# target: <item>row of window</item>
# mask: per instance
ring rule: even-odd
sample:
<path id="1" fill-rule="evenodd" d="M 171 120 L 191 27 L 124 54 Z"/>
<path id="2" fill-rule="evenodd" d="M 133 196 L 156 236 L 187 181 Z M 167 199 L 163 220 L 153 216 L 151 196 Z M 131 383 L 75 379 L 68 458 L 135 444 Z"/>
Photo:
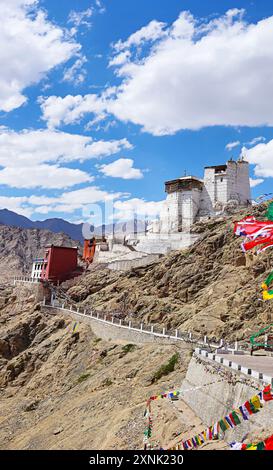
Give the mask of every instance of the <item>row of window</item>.
<path id="1" fill-rule="evenodd" d="M 40 278 L 41 276 L 41 271 L 37 271 L 33 273 L 32 278 Z"/>
<path id="2" fill-rule="evenodd" d="M 42 270 L 43 264 L 41 263 L 42 264 L 37 263 L 39 264 L 36 263 L 34 267 L 35 272 L 37 270 Z"/>

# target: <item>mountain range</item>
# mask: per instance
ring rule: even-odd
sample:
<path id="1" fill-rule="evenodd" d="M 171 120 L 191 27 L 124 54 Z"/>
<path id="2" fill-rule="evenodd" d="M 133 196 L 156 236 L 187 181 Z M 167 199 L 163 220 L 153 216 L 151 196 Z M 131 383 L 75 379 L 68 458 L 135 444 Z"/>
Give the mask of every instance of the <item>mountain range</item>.
<path id="1" fill-rule="evenodd" d="M 83 235 L 82 233 L 83 223 L 78 224 L 72 223 L 60 218 L 50 218 L 43 221 L 33 221 L 28 218 L 7 209 L 0 209 L 0 224 L 5 225 L 26 229 L 44 229 L 56 233 L 64 233 L 74 240 L 77 240 L 83 243 Z M 96 227 L 91 226 L 91 230 L 94 230 L 94 235 L 101 235 L 102 233 L 109 234 L 115 233 L 116 234 L 120 234 L 124 233 L 125 227 L 125 222 L 118 222 L 120 223 L 109 224 Z M 126 223 L 126 232 L 133 233 L 137 223 L 138 231 L 144 231 L 147 222 L 138 220 L 138 222 L 133 220 Z"/>

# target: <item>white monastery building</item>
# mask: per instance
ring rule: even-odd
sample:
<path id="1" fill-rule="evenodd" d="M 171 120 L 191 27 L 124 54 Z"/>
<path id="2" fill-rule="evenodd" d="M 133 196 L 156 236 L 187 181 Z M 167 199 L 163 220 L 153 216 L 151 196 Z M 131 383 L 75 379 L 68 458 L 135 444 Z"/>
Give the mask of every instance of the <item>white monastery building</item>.
<path id="1" fill-rule="evenodd" d="M 249 174 L 249 163 L 242 159 L 237 161 L 229 160 L 226 164 L 213 166 L 204 168 L 204 179 L 202 180 L 194 176 L 187 176 L 165 182 L 165 188 L 167 196 L 162 213 L 160 215 L 160 221 L 151 227 L 151 232 L 171 233 L 187 232 L 193 223 L 205 217 L 211 217 L 219 215 L 224 212 L 228 206 L 246 206 L 251 204 L 251 198 Z"/>

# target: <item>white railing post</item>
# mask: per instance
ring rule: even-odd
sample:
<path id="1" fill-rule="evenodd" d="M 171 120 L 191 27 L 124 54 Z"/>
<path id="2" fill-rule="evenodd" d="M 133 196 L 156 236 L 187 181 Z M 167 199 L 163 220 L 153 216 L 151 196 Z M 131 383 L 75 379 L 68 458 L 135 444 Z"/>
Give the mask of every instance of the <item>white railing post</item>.
<path id="1" fill-rule="evenodd" d="M 86 309 L 84 309 L 84 315 L 88 314 L 87 313 Z"/>
<path id="2" fill-rule="evenodd" d="M 238 351 L 238 341 L 235 341 L 235 351 Z"/>
<path id="3" fill-rule="evenodd" d="M 70 311 L 72 311 L 72 305 L 70 305 Z"/>
<path id="4" fill-rule="evenodd" d="M 189 339 L 192 340 L 192 334 L 193 333 L 189 332 Z"/>
<path id="5" fill-rule="evenodd" d="M 97 312 L 97 319 L 99 319 L 99 312 Z"/>
<path id="6" fill-rule="evenodd" d="M 122 320 L 120 318 L 119 324 L 122 325 Z"/>
<path id="7" fill-rule="evenodd" d="M 176 328 L 175 333 L 175 337 L 178 338 L 178 330 Z"/>
<path id="8" fill-rule="evenodd" d="M 264 343 L 265 343 L 265 347 L 267 347 L 268 343 L 268 336 L 266 333 Z"/>
<path id="9" fill-rule="evenodd" d="M 47 305 L 46 304 L 46 298 L 44 296 L 43 301 L 43 306 Z"/>
<path id="10" fill-rule="evenodd" d="M 204 344 L 208 343 L 207 342 L 207 336 L 204 336 Z"/>
<path id="11" fill-rule="evenodd" d="M 220 345 L 218 346 L 222 347 L 223 345 L 223 339 L 220 340 Z"/>
<path id="12" fill-rule="evenodd" d="M 114 323 L 114 316 L 112 316 L 112 323 Z"/>
<path id="13" fill-rule="evenodd" d="M 133 322 L 129 321 L 129 329 L 131 329 L 131 325 L 132 323 Z"/>
<path id="14" fill-rule="evenodd" d="M 163 329 L 162 334 L 165 335 L 166 331 L 165 327 L 163 327 Z"/>
<path id="15" fill-rule="evenodd" d="M 155 326 L 151 325 L 151 333 L 155 332 L 154 331 L 154 327 Z"/>
<path id="16" fill-rule="evenodd" d="M 141 323 L 140 325 L 140 329 L 142 332 L 143 328 L 143 323 Z"/>
<path id="17" fill-rule="evenodd" d="M 79 313 L 79 306 L 77 309 L 77 313 Z"/>

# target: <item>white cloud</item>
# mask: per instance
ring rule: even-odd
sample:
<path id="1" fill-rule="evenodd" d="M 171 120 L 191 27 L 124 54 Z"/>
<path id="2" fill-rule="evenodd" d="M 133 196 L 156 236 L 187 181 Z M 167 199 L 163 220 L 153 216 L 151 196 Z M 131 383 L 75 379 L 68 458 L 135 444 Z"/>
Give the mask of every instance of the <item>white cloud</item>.
<path id="1" fill-rule="evenodd" d="M 256 179 L 250 178 L 250 187 L 253 188 L 263 183 L 264 181 L 264 179 L 258 178 Z"/>
<path id="2" fill-rule="evenodd" d="M 85 10 L 79 11 L 71 10 L 68 17 L 68 23 L 72 24 L 72 26 L 69 32 L 73 35 L 77 34 L 80 28 L 84 26 L 88 29 L 90 29 L 92 25 L 91 19 L 94 15 L 96 13 L 104 13 L 105 9 L 102 4 L 99 0 L 95 0 L 95 2 L 94 6 L 91 6 Z"/>
<path id="3" fill-rule="evenodd" d="M 119 200 L 114 203 L 115 214 L 114 218 L 118 220 L 133 220 L 136 214 L 138 218 L 142 218 L 146 217 L 149 218 L 153 218 L 159 215 L 164 205 L 164 201 L 160 201 L 156 202 L 152 201 L 146 201 L 142 199 L 134 198 L 123 201 Z"/>
<path id="4" fill-rule="evenodd" d="M 155 41 L 161 38 L 165 35 L 164 31 L 165 23 L 159 22 L 153 19 L 148 25 L 143 27 L 139 30 L 134 33 L 124 42 L 120 41 L 113 45 L 113 48 L 118 52 L 123 51 L 121 50 L 127 49 L 133 46 L 138 46 L 145 42 L 150 41 Z"/>
<path id="5" fill-rule="evenodd" d="M 43 165 L 31 166 L 31 174 L 29 166 L 21 167 L 16 166 L 12 167 L 7 167 L 0 171 L 0 184 L 18 188 L 34 188 L 38 187 L 51 189 L 53 188 L 57 189 L 66 188 L 79 184 L 93 181 L 94 178 L 79 169 L 73 169 L 60 167 L 57 165 L 49 165 L 41 164 Z"/>
<path id="6" fill-rule="evenodd" d="M 106 176 L 112 177 L 116 177 L 128 180 L 129 179 L 142 179 L 143 175 L 142 171 L 133 167 L 134 161 L 130 159 L 121 158 L 109 164 L 100 165 L 99 170 Z"/>
<path id="7" fill-rule="evenodd" d="M 99 206 L 95 206 L 100 203 L 110 204 L 111 208 L 114 200 L 127 196 L 127 193 L 115 192 L 109 192 L 101 189 L 95 186 L 89 186 L 81 189 L 63 192 L 58 196 L 52 197 L 43 195 L 41 196 L 33 196 L 14 197 L 0 196 L 0 208 L 6 208 L 28 217 L 36 213 L 48 214 L 49 213 L 63 213 L 72 214 L 77 210 L 83 210 L 82 216 L 86 219 L 89 209 L 98 208 L 98 213 L 100 210 Z"/>
<path id="8" fill-rule="evenodd" d="M 254 170 L 255 176 L 264 178 L 269 177 L 273 177 L 273 139 L 267 143 L 261 143 L 249 149 L 245 147 L 243 147 L 241 154 L 249 163 L 256 165 Z"/>
<path id="9" fill-rule="evenodd" d="M 118 192 L 110 193 L 95 186 L 91 186 L 81 189 L 64 192 L 57 197 L 43 196 L 6 197 L 0 196 L 0 208 L 7 208 L 28 217 L 39 213 L 41 214 L 58 213 L 73 214 L 78 210 L 82 211 L 82 221 L 92 220 L 92 213 L 94 213 L 99 225 L 103 222 L 103 214 L 99 205 L 101 203 L 106 204 L 106 212 L 109 221 L 114 220 L 132 220 L 136 214 L 138 218 L 154 218 L 159 215 L 165 201 L 147 201 L 138 198 L 124 199 L 129 194 Z"/>
<path id="10" fill-rule="evenodd" d="M 87 72 L 83 67 L 87 60 L 85 56 L 80 56 L 71 67 L 67 68 L 64 70 L 63 79 L 64 81 L 73 83 L 74 85 L 78 85 L 84 82 L 85 78 L 86 78 Z"/>
<path id="11" fill-rule="evenodd" d="M 92 23 L 91 24 L 90 19 L 93 15 L 94 11 L 92 7 L 90 7 L 83 11 L 76 11 L 72 10 L 69 15 L 68 22 L 73 24 L 77 28 L 81 26 L 85 26 L 89 28 L 90 28 Z"/>
<path id="12" fill-rule="evenodd" d="M 121 52 L 112 58 L 109 63 L 109 66 L 118 66 L 122 65 L 128 61 L 131 56 L 131 54 L 129 50 L 125 50 L 127 51 Z"/>
<path id="13" fill-rule="evenodd" d="M 240 145 L 240 141 L 233 141 L 235 142 L 231 142 L 227 144 L 225 148 L 229 151 L 230 151 L 234 148 L 235 148 Z"/>
<path id="14" fill-rule="evenodd" d="M 273 16 L 251 24 L 243 20 L 243 10 L 233 9 L 222 16 L 209 22 L 200 22 L 187 12 L 182 12 L 174 23 L 166 29 L 162 23 L 152 22 L 129 37 L 127 41 L 119 41 L 115 46 L 117 56 L 110 62 L 117 67 L 116 72 L 121 79 L 120 85 L 111 90 L 111 94 L 94 95 L 82 97 L 70 107 L 64 99 L 54 97 L 55 103 L 44 101 L 43 111 L 44 119 L 55 124 L 76 122 L 88 113 L 108 113 L 125 122 L 129 121 L 141 126 L 143 130 L 156 135 L 173 134 L 182 129 L 196 130 L 203 127 L 216 125 L 249 126 L 273 125 L 273 110 L 270 99 L 273 82 Z M 55 110 L 61 108 L 59 115 Z"/>
<path id="15" fill-rule="evenodd" d="M 102 1 L 100 0 L 95 0 L 95 4 L 98 9 L 99 13 L 104 13 L 106 10 L 105 6 L 104 6 Z"/>
<path id="16" fill-rule="evenodd" d="M 105 191 L 95 186 L 88 186 L 88 187 L 76 190 L 64 192 L 59 197 L 50 197 L 42 196 L 41 198 L 37 197 L 34 199 L 29 198 L 28 202 L 33 205 L 36 204 L 35 212 L 49 213 L 49 212 L 62 213 L 73 213 L 77 210 L 86 208 L 86 214 L 88 211 L 88 207 L 93 204 L 104 203 L 111 201 L 125 195 L 124 193 L 119 192 L 113 193 Z"/>
<path id="17" fill-rule="evenodd" d="M 64 162 L 81 161 L 113 155 L 123 149 L 128 149 L 132 148 L 131 144 L 125 139 L 109 141 L 95 141 L 90 137 L 45 129 L 37 130 L 25 130 L 18 132 L 4 128 L 0 128 L 0 165 L 7 167 L 29 167 L 48 162 Z"/>
<path id="18" fill-rule="evenodd" d="M 0 31 L 0 61 L 1 65 L 0 80 L 0 109 L 7 112 L 19 107 L 26 102 L 27 99 L 23 92 L 25 88 L 40 81 L 50 71 L 56 66 L 65 62 L 80 51 L 81 46 L 65 33 L 66 31 L 49 21 L 44 10 L 40 8 L 37 0 L 0 0 L 1 14 L 2 19 Z"/>
<path id="19" fill-rule="evenodd" d="M 198 129 L 205 126 L 222 125 L 245 125 L 252 126 L 273 124 L 273 111 L 269 98 L 273 82 L 273 51 L 270 45 L 273 39 L 273 16 L 254 24 L 246 24 L 236 10 L 210 23 L 202 32 L 202 25 L 198 25 L 190 15 L 182 14 L 183 21 L 182 36 L 175 26 L 170 28 L 168 37 L 160 40 L 153 50 L 140 64 L 134 62 L 134 67 L 127 70 L 127 75 L 116 98 L 108 108 L 121 120 L 128 120 L 141 125 L 143 129 L 156 135 L 171 134 L 181 129 Z"/>
<path id="20" fill-rule="evenodd" d="M 53 188 L 57 189 L 66 188 L 76 185 L 93 181 L 93 177 L 84 171 L 65 167 L 64 164 L 70 162 L 81 162 L 92 159 L 106 157 L 115 154 L 124 149 L 129 149 L 133 146 L 125 139 L 109 141 L 94 141 L 90 137 L 45 129 L 41 130 L 25 130 L 18 132 L 2 127 L 0 130 L 0 184 L 18 188 L 32 188 L 39 187 L 51 189 Z"/>
<path id="21" fill-rule="evenodd" d="M 254 138 L 246 144 L 251 146 L 254 145 L 255 145 L 260 142 L 264 142 L 266 140 L 265 137 L 261 136 Z"/>
<path id="22" fill-rule="evenodd" d="M 27 197 L 16 197 L 0 196 L 0 209 L 7 209 L 15 212 L 21 215 L 23 215 L 27 217 L 30 217 L 33 212 L 33 209 L 29 207 L 25 207 L 26 204 L 28 199 Z"/>
<path id="23" fill-rule="evenodd" d="M 45 120 L 50 128 L 58 127 L 61 123 L 68 124 L 80 122 L 84 115 L 88 113 L 92 113 L 96 115 L 101 115 L 105 110 L 105 103 L 95 94 L 88 94 L 84 96 L 80 95 L 73 96 L 69 95 L 63 98 L 55 96 L 51 96 L 48 98 L 40 98 L 40 102 L 43 115 L 43 120 Z"/>

